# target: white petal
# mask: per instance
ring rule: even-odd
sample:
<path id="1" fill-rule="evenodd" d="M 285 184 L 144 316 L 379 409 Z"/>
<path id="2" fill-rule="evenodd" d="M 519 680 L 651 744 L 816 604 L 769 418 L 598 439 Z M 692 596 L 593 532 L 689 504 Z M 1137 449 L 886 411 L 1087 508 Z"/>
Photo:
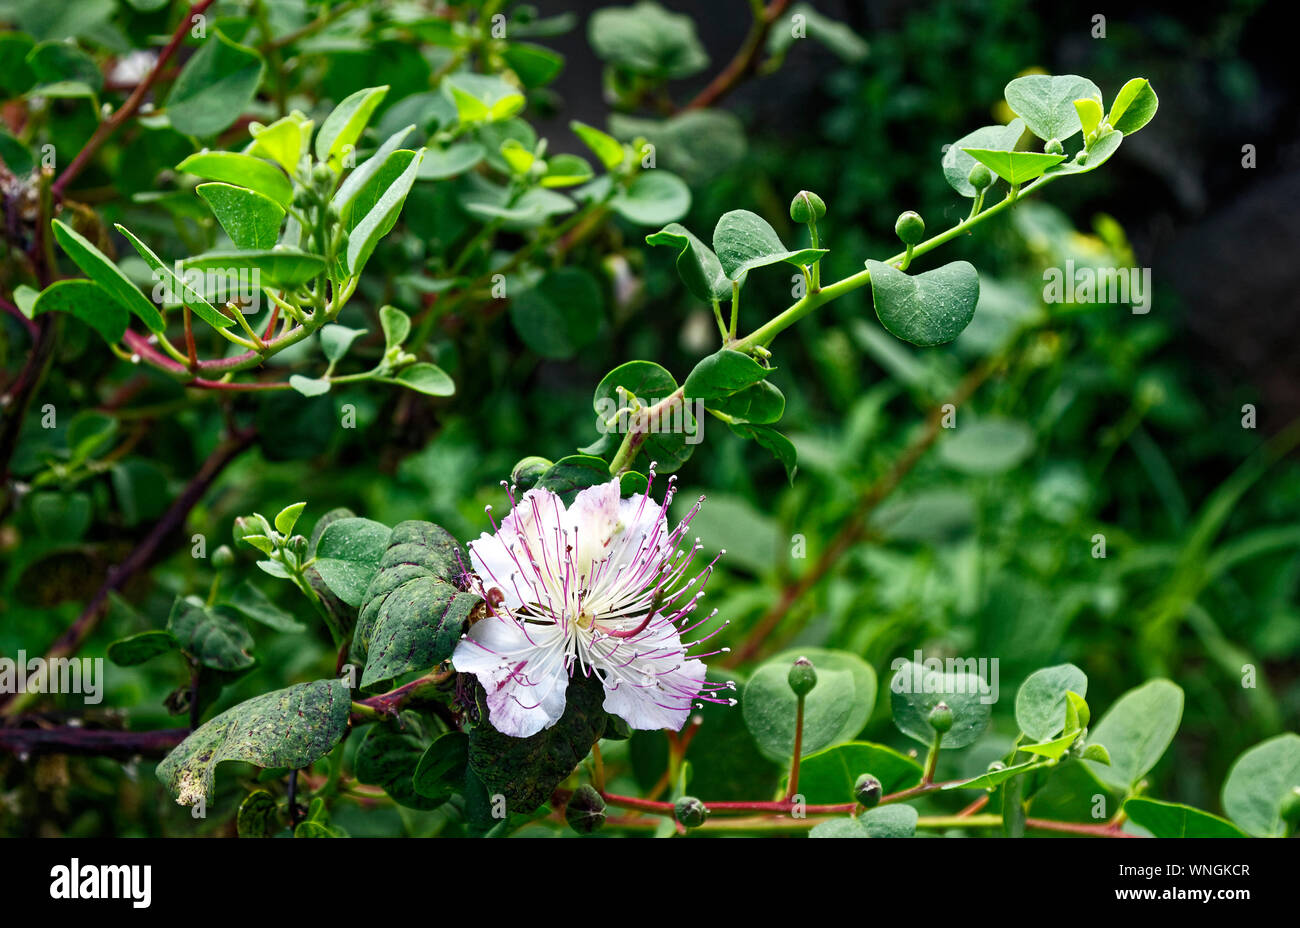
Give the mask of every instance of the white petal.
<path id="1" fill-rule="evenodd" d="M 620 484 L 617 478 L 606 483 L 586 488 L 579 492 L 567 512 L 566 526 L 577 540 L 574 561 L 580 575 L 579 586 L 592 575 L 593 564 L 610 556 L 612 545 L 623 529 L 620 519 Z"/>
<path id="2" fill-rule="evenodd" d="M 562 575 L 558 568 L 557 537 L 564 520 L 564 508 L 557 495 L 548 490 L 532 489 L 519 498 L 515 507 L 500 523 L 498 532 L 492 536 L 485 534 L 469 545 L 474 570 L 488 590 L 499 588 L 504 595 L 504 605 L 512 612 L 527 603 L 547 603 L 558 596 L 557 582 L 553 579 Z"/>
<path id="3" fill-rule="evenodd" d="M 636 557 L 640 551 L 642 557 L 649 555 L 651 551 L 657 551 L 660 557 L 668 555 L 666 540 L 670 530 L 666 523 L 662 525 L 655 543 L 649 551 L 641 552 L 646 540 L 666 519 L 661 518 L 661 506 L 651 498 L 641 493 L 620 501 L 620 520 L 623 527 L 622 545 L 625 559 Z"/>
<path id="4" fill-rule="evenodd" d="M 676 631 L 665 623 L 657 633 L 644 635 L 620 643 L 619 649 L 607 658 L 596 656 L 592 661 L 605 672 L 605 710 L 622 718 L 634 729 L 665 729 L 680 730 L 690 716 L 693 704 L 705 680 L 706 668 L 702 661 L 685 657 Z M 607 640 L 596 645 L 601 655 L 608 652 L 611 643 Z M 628 660 L 634 653 L 642 655 Z"/>
<path id="5" fill-rule="evenodd" d="M 516 737 L 526 737 L 555 724 L 563 714 L 569 675 L 563 660 L 553 652 L 563 644 L 555 626 L 530 626 L 527 636 L 515 622 L 503 617 L 489 617 L 472 625 L 453 653 L 452 664 L 457 671 L 474 674 L 485 690 L 490 722 L 499 732 Z"/>
<path id="6" fill-rule="evenodd" d="M 494 537 L 483 533 L 478 540 L 470 542 L 469 548 L 473 570 L 487 590 L 495 588 L 502 591 L 506 608 L 513 611 L 521 608 L 522 602 L 519 591 L 527 595 L 531 585 L 531 571 L 526 558 L 519 558 L 519 564 L 523 564 L 527 573 L 523 573 L 506 546 L 514 543 L 514 532 L 503 531 Z"/>

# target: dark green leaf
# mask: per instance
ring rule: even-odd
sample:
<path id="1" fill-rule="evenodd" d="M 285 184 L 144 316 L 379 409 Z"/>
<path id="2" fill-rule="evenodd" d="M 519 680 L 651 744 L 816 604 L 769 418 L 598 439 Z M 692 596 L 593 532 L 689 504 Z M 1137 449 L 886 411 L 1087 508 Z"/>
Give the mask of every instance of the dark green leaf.
<path id="1" fill-rule="evenodd" d="M 264 767 L 304 768 L 333 749 L 349 728 L 350 694 L 343 680 L 319 680 L 268 693 L 235 706 L 201 726 L 165 758 L 157 767 L 157 777 L 184 806 L 211 796 L 215 766 L 224 761 L 241 761 Z"/>
<path id="2" fill-rule="evenodd" d="M 52 223 L 55 239 L 77 266 L 89 277 L 98 284 L 123 308 L 137 316 L 153 332 L 162 332 L 164 327 L 163 319 L 158 310 L 125 275 L 122 271 L 89 241 L 56 218 Z"/>
<path id="3" fill-rule="evenodd" d="M 603 733 L 607 717 L 602 707 L 605 696 L 603 685 L 597 676 L 586 677 L 579 673 L 568 682 L 565 712 L 554 725 L 526 738 L 509 737 L 497 731 L 484 719 L 469 735 L 468 765 L 481 780 L 489 795 L 499 794 L 505 797 L 507 811 L 514 813 L 528 813 L 548 801 L 555 787 L 569 775 Z"/>
<path id="4" fill-rule="evenodd" d="M 872 292 L 877 316 L 886 329 L 898 338 L 923 347 L 940 345 L 954 340 L 971 323 L 979 297 L 979 279 L 976 270 L 969 262 L 957 261 L 918 275 L 910 275 L 882 262 L 870 260 L 865 263 L 870 272 Z"/>
<path id="5" fill-rule="evenodd" d="M 233 42 L 217 29 L 186 63 L 168 95 L 165 105 L 172 127 L 183 134 L 204 137 L 212 136 L 234 123 L 251 101 L 261 81 L 264 65 L 260 56 L 252 49 Z"/>
<path id="6" fill-rule="evenodd" d="M 482 601 L 477 595 L 463 591 L 455 584 L 468 568 L 469 558 L 459 544 L 445 529 L 428 522 L 405 521 L 394 527 L 386 550 L 364 596 L 353 641 L 353 654 L 364 658 L 365 667 L 360 686 L 370 687 L 412 671 L 427 671 L 449 658 L 462 634 L 471 611 Z"/>
<path id="7" fill-rule="evenodd" d="M 118 666 L 135 666 L 146 662 L 157 656 L 177 650 L 179 646 L 177 641 L 170 632 L 162 630 L 152 630 L 139 633 L 113 642 L 107 648 L 107 658 Z"/>

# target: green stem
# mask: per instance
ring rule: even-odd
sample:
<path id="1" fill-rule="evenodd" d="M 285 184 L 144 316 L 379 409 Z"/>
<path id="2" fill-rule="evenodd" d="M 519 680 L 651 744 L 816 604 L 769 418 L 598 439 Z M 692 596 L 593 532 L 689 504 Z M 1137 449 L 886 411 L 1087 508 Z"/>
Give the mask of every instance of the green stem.
<path id="1" fill-rule="evenodd" d="M 785 798 L 788 802 L 797 794 L 802 750 L 802 740 L 804 724 L 805 696 L 800 694 L 797 698 L 795 728 L 792 756 L 788 785 Z"/>
<path id="2" fill-rule="evenodd" d="M 735 342 L 731 347 L 740 352 L 752 352 L 755 347 L 766 346 L 777 335 L 824 304 L 866 285 L 870 280 L 870 270 L 863 270 L 807 295 L 747 336 Z M 912 250 L 913 257 L 919 257 L 957 237 L 1012 205 L 1017 198 L 1009 195 L 998 203 L 917 245 Z M 1042 177 L 1020 190 L 1020 196 L 1025 196 L 1050 182 L 1054 177 Z M 883 263 L 895 263 L 906 257 L 903 251 Z"/>

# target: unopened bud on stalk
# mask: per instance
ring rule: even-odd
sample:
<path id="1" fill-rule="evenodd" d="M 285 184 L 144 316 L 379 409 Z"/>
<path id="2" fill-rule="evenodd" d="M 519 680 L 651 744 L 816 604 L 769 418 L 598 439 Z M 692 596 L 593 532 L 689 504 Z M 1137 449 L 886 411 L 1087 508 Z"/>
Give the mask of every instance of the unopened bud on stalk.
<path id="1" fill-rule="evenodd" d="M 901 214 L 896 221 L 895 231 L 900 240 L 906 245 L 913 246 L 921 242 L 924 236 L 925 223 L 918 213 L 909 210 Z"/>
<path id="2" fill-rule="evenodd" d="M 929 723 L 934 730 L 941 734 L 947 733 L 953 727 L 954 717 L 951 709 L 945 702 L 940 702 L 931 711 L 928 717 Z"/>
<path id="3" fill-rule="evenodd" d="M 973 165 L 968 174 L 968 181 L 977 192 L 986 190 L 992 185 L 994 178 L 992 172 L 986 165 L 977 162 Z"/>
<path id="4" fill-rule="evenodd" d="M 708 809 L 700 799 L 692 796 L 683 796 L 676 801 L 674 808 L 674 816 L 679 823 L 688 828 L 694 828 L 704 824 L 708 817 Z"/>
<path id="5" fill-rule="evenodd" d="M 805 657 L 800 657 L 793 662 L 788 675 L 788 684 L 796 696 L 801 698 L 805 696 L 817 685 L 817 673 L 811 661 Z"/>
<path id="6" fill-rule="evenodd" d="M 881 782 L 875 777 L 867 772 L 857 778 L 854 788 L 854 795 L 858 803 L 865 808 L 870 809 L 878 805 L 883 795 L 883 788 Z"/>
<path id="7" fill-rule="evenodd" d="M 791 201 L 789 213 L 793 221 L 804 224 L 818 220 L 826 214 L 826 206 L 823 200 L 816 194 L 810 191 L 802 190 Z"/>

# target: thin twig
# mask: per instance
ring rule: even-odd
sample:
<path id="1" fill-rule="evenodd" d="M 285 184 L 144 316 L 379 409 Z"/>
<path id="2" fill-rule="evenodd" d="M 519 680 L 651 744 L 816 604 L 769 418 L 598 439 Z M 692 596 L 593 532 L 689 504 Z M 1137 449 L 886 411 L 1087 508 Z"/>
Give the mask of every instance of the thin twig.
<path id="1" fill-rule="evenodd" d="M 939 437 L 943 416 L 943 404 L 957 406 L 965 402 L 1002 362 L 999 357 L 985 362 L 967 375 L 952 396 L 930 414 L 923 430 L 904 450 L 890 468 L 861 494 L 851 515 L 821 554 L 813 566 L 792 583 L 786 586 L 777 602 L 769 609 L 748 634 L 744 643 L 723 659 L 723 666 L 734 667 L 756 656 L 784 617 L 829 571 L 838 561 L 866 532 L 869 516 L 915 466 Z"/>
<path id="2" fill-rule="evenodd" d="M 187 15 L 180 22 L 167 45 L 163 48 L 150 72 L 136 87 L 124 103 L 109 117 L 99 124 L 94 134 L 54 183 L 53 192 L 57 198 L 61 198 L 66 188 L 81 172 L 101 147 L 142 105 L 148 93 L 184 40 L 195 18 L 201 15 L 215 0 L 199 0 L 192 4 Z"/>
<path id="3" fill-rule="evenodd" d="M 714 105 L 731 92 L 757 67 L 759 56 L 765 45 L 767 37 L 775 22 L 789 5 L 790 0 L 773 0 L 763 10 L 761 16 L 756 16 L 740 49 L 728 65 L 683 108 L 688 110 L 705 108 Z"/>
<path id="4" fill-rule="evenodd" d="M 50 648 L 45 657 L 46 662 L 75 653 L 87 636 L 95 629 L 106 610 L 110 594 L 121 589 L 130 578 L 151 564 L 167 539 L 181 528 L 189 512 L 200 500 L 226 466 L 251 445 L 257 433 L 251 428 L 238 432 L 218 445 L 170 507 L 122 563 L 109 571 L 103 583 L 76 620 Z M 24 693 L 9 695 L 0 705 L 0 716 L 14 714 L 36 694 Z"/>

